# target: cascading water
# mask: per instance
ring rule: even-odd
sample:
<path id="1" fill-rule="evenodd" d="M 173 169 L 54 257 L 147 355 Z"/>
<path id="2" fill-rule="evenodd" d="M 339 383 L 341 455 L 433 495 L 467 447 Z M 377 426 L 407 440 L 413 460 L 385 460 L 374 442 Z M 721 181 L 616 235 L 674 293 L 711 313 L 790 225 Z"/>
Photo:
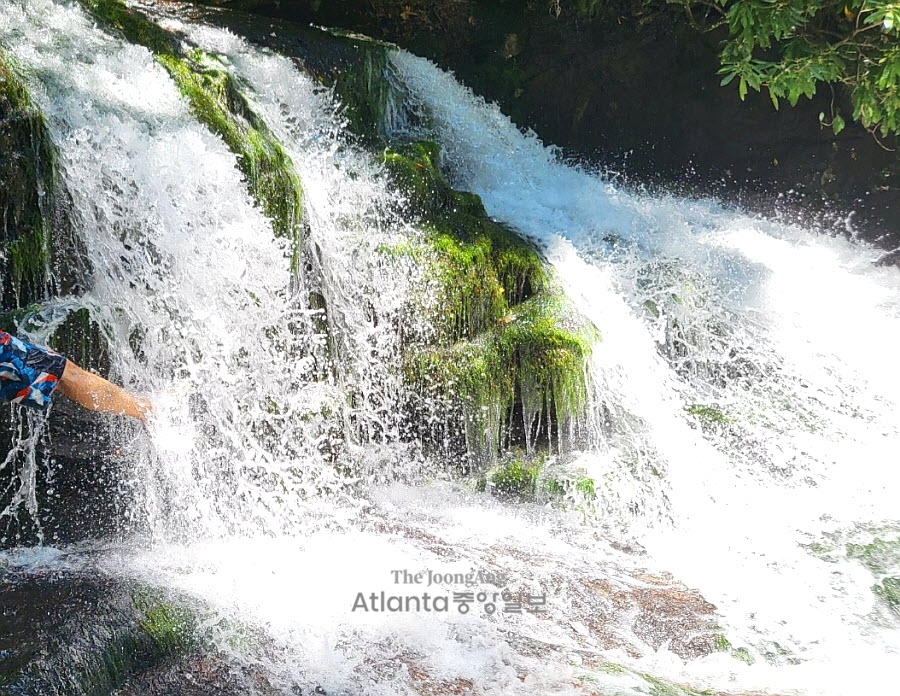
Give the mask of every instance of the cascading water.
<path id="1" fill-rule="evenodd" d="M 601 398 L 624 407 L 646 425 L 646 434 L 629 431 L 629 437 L 643 438 L 656 460 L 653 471 L 627 472 L 652 477 L 654 490 L 670 498 L 673 523 L 637 534 L 654 557 L 717 604 L 742 638 L 760 647 L 767 641 L 790 647 L 799 656 L 817 658 L 815 688 L 858 690 L 867 677 L 875 688 L 898 647 L 896 624 L 873 606 L 872 578 L 841 558 L 839 570 L 813 557 L 803 545 L 857 532 L 864 538 L 876 530 L 896 529 L 894 456 L 898 442 L 897 411 L 900 395 L 889 348 L 900 334 L 897 273 L 873 266 L 878 254 L 862 246 L 723 210 L 713 204 L 624 194 L 590 173 L 563 164 L 532 135 L 523 135 L 502 115 L 428 62 L 400 51 L 392 57 L 420 109 L 427 109 L 432 127 L 425 135 L 440 140 L 455 184 L 481 194 L 488 210 L 542 244 L 578 308 L 605 330 L 594 364 Z M 848 654 L 868 665 L 865 675 L 846 675 Z M 831 660 L 840 664 L 834 672 L 821 667 Z"/>
<path id="2" fill-rule="evenodd" d="M 100 323 L 113 349 L 115 377 L 154 394 L 159 416 L 147 435 L 120 428 L 113 436 L 131 442 L 141 542 L 107 546 L 83 562 L 103 572 L 182 591 L 196 598 L 208 639 L 233 660 L 261 672 L 279 694 L 321 687 L 328 693 L 626 693 L 683 693 L 642 673 L 716 690 L 794 689 L 807 694 L 854 694 L 886 688 L 900 644 L 896 618 L 877 604 L 872 573 L 841 552 L 845 545 L 897 534 L 890 455 L 898 443 L 898 379 L 892 375 L 889 348 L 900 333 L 896 273 L 871 266 L 876 253 L 862 246 L 723 210 L 712 203 L 626 195 L 591 173 L 567 165 L 431 63 L 397 50 L 391 60 L 419 117 L 407 133 L 395 110 L 388 130 L 439 140 L 456 186 L 481 194 L 488 211 L 539 243 L 573 304 L 603 333 L 592 359 L 598 431 L 590 447 L 574 456 L 598 484 L 595 515 L 509 504 L 426 478 L 439 468 L 403 438 L 399 323 L 427 333 L 406 310 L 409 289 L 422 281 L 412 261 L 379 261 L 377 246 L 419 234 L 398 210 L 382 168 L 346 134 L 332 96 L 283 58 L 223 30 L 175 19 L 160 20 L 218 59 L 247 89 L 253 105 L 290 154 L 303 183 L 310 254 L 300 280 L 290 276 L 289 250 L 247 194 L 231 152 L 197 121 L 162 67 L 145 51 L 101 31 L 76 4 L 62 0 L 0 0 L 0 43 L 17 58 L 49 122 L 93 273 L 91 292 L 80 300 Z M 547 613 L 422 612 L 386 613 L 351 611 L 358 593 L 422 594 L 393 580 L 394 570 L 502 574 L 513 589 L 547 593 Z M 756 664 L 696 647 L 721 631 Z M 327 318 L 298 302 L 297 285 L 327 299 Z M 342 448 L 350 476 L 339 475 L 330 453 Z M 76 563 L 81 551 L 72 547 L 50 564 Z M 464 588 L 440 583 L 428 590 L 441 595 Z M 334 363 L 322 359 L 324 342 L 331 343 Z M 678 581 L 717 604 L 719 614 Z M 19 552 L 7 560 L 26 565 L 30 556 Z M 398 478 L 416 485 L 375 485 Z"/>

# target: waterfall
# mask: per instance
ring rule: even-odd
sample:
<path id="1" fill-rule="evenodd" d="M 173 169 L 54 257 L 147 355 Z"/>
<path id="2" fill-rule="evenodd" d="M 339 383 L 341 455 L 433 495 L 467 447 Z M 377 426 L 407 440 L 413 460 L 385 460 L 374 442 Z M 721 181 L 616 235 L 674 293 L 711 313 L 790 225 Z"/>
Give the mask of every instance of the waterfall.
<path id="1" fill-rule="evenodd" d="M 286 57 L 218 27 L 154 8 L 154 19 L 226 70 L 289 156 L 303 187 L 305 253 L 292 271 L 292 249 L 251 196 L 233 151 L 197 119 L 170 75 L 149 51 L 103 29 L 74 0 L 0 0 L 0 45 L 14 57 L 48 123 L 91 274 L 88 293 L 64 301 L 89 310 L 110 346 L 114 380 L 152 395 L 158 415 L 148 430 L 110 419 L 110 434 L 128 453 L 134 534 L 106 544 L 3 555 L 5 563 L 41 570 L 74 566 L 191 596 L 207 642 L 239 669 L 250 669 L 276 693 L 325 693 L 696 694 L 692 689 L 846 695 L 878 691 L 893 680 L 900 641 L 897 618 L 871 588 L 899 570 L 900 557 L 867 568 L 853 549 L 900 535 L 892 454 L 900 443 L 900 384 L 890 353 L 900 337 L 900 284 L 894 269 L 875 267 L 876 250 L 794 225 L 752 217 L 708 200 L 687 200 L 622 191 L 589 167 L 571 165 L 431 62 L 391 48 L 390 76 L 406 103 L 391 103 L 380 129 L 395 141 L 434 139 L 454 187 L 479 194 L 488 213 L 537 245 L 571 305 L 601 333 L 591 355 L 587 434 L 570 442 L 563 462 L 590 476 L 593 504 L 576 507 L 508 503 L 446 474 L 447 463 L 410 434 L 402 346 L 432 330 L 410 300 L 429 284 L 415 256 L 388 257 L 379 250 L 419 242 L 425 234 L 377 157 L 351 135 L 336 95 Z M 359 595 L 450 595 L 474 588 L 447 579 L 425 587 L 396 580 L 397 571 L 502 575 L 507 582 L 473 589 L 473 609 L 385 613 L 357 607 Z M 545 613 L 506 613 L 500 586 L 547 597 Z M 525 384 L 521 393 L 527 450 L 540 427 L 540 397 Z"/>
<path id="2" fill-rule="evenodd" d="M 895 629 L 882 631 L 869 588 L 873 579 L 842 559 L 842 571 L 830 570 L 805 547 L 858 535 L 865 538 L 898 529 L 894 493 L 899 482 L 892 463 L 898 442 L 897 411 L 900 391 L 890 347 L 900 335 L 900 286 L 895 271 L 876 267 L 877 250 L 798 227 L 746 216 L 709 201 L 689 201 L 622 192 L 591 171 L 563 163 L 531 133 L 522 133 L 493 105 L 488 105 L 430 62 L 400 51 L 391 56 L 413 99 L 412 109 L 428 114 L 429 130 L 413 134 L 439 140 L 455 185 L 481 194 L 488 211 L 540 243 L 577 307 L 604 330 L 594 361 L 599 396 L 640 421 L 643 431 L 628 430 L 666 475 L 637 471 L 638 477 L 651 478 L 656 496 L 666 489 L 673 526 L 646 530 L 640 540 L 660 562 L 697 587 L 728 616 L 732 608 L 753 618 L 744 629 L 807 654 L 861 654 L 878 665 L 888 658 L 869 648 L 883 640 L 890 655 L 899 648 Z"/>

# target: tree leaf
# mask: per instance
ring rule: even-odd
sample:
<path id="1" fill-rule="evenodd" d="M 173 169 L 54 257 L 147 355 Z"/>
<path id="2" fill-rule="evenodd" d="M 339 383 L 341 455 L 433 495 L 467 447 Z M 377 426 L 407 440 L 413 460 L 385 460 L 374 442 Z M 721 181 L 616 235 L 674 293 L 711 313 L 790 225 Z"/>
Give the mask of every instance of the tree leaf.
<path id="1" fill-rule="evenodd" d="M 839 134 L 845 127 L 845 122 L 843 118 L 839 115 L 835 115 L 832 124 L 832 128 L 835 135 Z"/>

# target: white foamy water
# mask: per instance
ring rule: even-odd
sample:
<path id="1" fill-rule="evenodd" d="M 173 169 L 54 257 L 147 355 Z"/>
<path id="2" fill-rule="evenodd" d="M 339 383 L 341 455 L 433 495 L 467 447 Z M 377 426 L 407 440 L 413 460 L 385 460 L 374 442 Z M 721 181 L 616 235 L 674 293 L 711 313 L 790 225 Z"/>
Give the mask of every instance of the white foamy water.
<path id="1" fill-rule="evenodd" d="M 291 294 L 287 245 L 274 237 L 270 223 L 250 199 L 231 151 L 194 118 L 171 78 L 146 50 L 106 35 L 74 4 L 40 0 L 28 3 L 4 2 L 0 16 L 0 38 L 35 86 L 35 99 L 48 118 L 93 273 L 91 293 L 83 299 L 115 347 L 114 376 L 128 387 L 154 393 L 159 419 L 158 450 L 146 446 L 136 454 L 135 485 L 144 492 L 136 518 L 152 532 L 195 534 L 287 529 L 301 521 L 299 508 L 277 509 L 286 490 L 298 498 L 341 484 L 311 445 L 317 434 L 304 429 L 304 416 L 318 387 L 310 382 L 309 335 L 290 331 L 289 326 L 306 323 L 305 312 Z M 297 438 L 287 441 L 269 435 L 272 422 L 290 422 Z"/>
<path id="2" fill-rule="evenodd" d="M 392 58 L 417 103 L 432 116 L 433 129 L 411 135 L 438 139 L 456 186 L 480 193 L 488 210 L 542 245 L 578 308 L 597 323 L 604 337 L 594 363 L 601 398 L 623 405 L 646 425 L 644 437 L 666 474 L 655 482 L 656 492 L 668 494 L 672 525 L 636 520 L 632 528 L 658 561 L 719 606 L 729 630 L 762 650 L 776 641 L 801 662 L 747 682 L 758 687 L 793 687 L 816 693 L 853 693 L 887 683 L 900 641 L 896 623 L 874 610 L 873 575 L 850 563 L 826 564 L 799 546 L 837 529 L 896 524 L 896 495 L 900 482 L 893 463 L 898 442 L 897 411 L 900 389 L 890 349 L 900 335 L 898 279 L 895 270 L 874 268 L 875 250 L 728 211 L 713 203 L 629 195 L 590 173 L 563 164 L 532 135 L 521 134 L 497 108 L 485 103 L 427 61 L 399 51 Z M 687 664 L 681 674 L 702 673 L 705 668 Z"/>
<path id="3" fill-rule="evenodd" d="M 607 422 L 586 450 L 573 455 L 598 484 L 595 513 L 510 505 L 426 479 L 432 465 L 403 436 L 400 330 L 428 332 L 408 310 L 407 296 L 421 281 L 414 266 L 382 259 L 377 247 L 419 235 L 396 211 L 395 197 L 376 161 L 347 138 L 332 96 L 282 58 L 224 31 L 169 19 L 164 22 L 210 53 L 245 86 L 252 105 L 291 154 L 303 183 L 310 254 L 300 279 L 289 276 L 289 250 L 248 196 L 232 152 L 194 118 L 167 74 L 146 51 L 107 35 L 70 2 L 0 0 L 0 43 L 15 55 L 48 118 L 95 274 L 87 304 L 111 341 L 116 379 L 154 394 L 158 416 L 148 435 L 127 431 L 143 507 L 133 513 L 151 540 L 106 549 L 22 550 L 0 555 L 15 570 L 82 569 L 141 580 L 194 597 L 207 635 L 237 664 L 250 666 L 283 693 L 320 686 L 332 694 L 658 694 L 666 692 L 642 671 L 700 688 L 839 695 L 887 691 L 900 647 L 896 619 L 876 604 L 873 573 L 844 554 L 843 543 L 870 539 L 896 523 L 892 454 L 900 442 L 895 415 L 900 389 L 889 351 L 900 335 L 897 275 L 872 266 L 873 250 L 727 211 L 710 202 L 632 196 L 579 169 L 557 163 L 554 154 L 430 63 L 400 51 L 393 65 L 434 130 L 412 135 L 438 139 L 456 186 L 480 193 L 488 210 L 540 244 L 572 302 L 603 334 L 592 361 L 598 422 Z M 395 582 L 401 570 L 446 575 L 495 574 L 513 591 L 546 597 L 545 613 L 508 613 L 497 586 L 479 578 L 471 588 L 446 579 L 429 587 Z M 448 597 L 448 611 L 366 611 L 357 599 L 386 595 Z M 752 666 L 709 648 L 718 633 L 756 658 Z M 327 316 L 305 310 L 308 291 L 325 297 Z M 460 613 L 453 592 L 474 592 L 471 611 Z M 829 544 L 827 561 L 800 545 Z M 327 341 L 337 359 L 322 358 Z"/>

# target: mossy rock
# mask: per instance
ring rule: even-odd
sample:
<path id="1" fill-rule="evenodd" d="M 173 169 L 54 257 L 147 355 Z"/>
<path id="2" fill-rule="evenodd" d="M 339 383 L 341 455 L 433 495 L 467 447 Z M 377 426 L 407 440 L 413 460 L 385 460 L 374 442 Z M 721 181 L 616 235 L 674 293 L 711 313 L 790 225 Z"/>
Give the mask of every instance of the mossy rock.
<path id="1" fill-rule="evenodd" d="M 540 463 L 534 463 L 528 464 L 520 460 L 514 460 L 507 463 L 488 475 L 491 492 L 501 497 L 510 498 L 515 498 L 522 501 L 533 500 L 535 496 L 537 479 L 540 473 Z"/>
<path id="2" fill-rule="evenodd" d="M 97 371 L 104 375 L 109 375 L 110 361 L 109 345 L 105 334 L 97 321 L 91 317 L 90 310 L 84 307 L 74 307 L 70 301 L 33 304 L 28 307 L 0 314 L 0 330 L 15 334 L 22 334 L 26 337 L 45 334 L 48 326 L 55 326 L 44 343 L 86 369 Z"/>
<path id="3" fill-rule="evenodd" d="M 900 538 L 888 539 L 879 537 L 866 544 L 847 544 L 846 549 L 848 558 L 857 560 L 874 573 L 878 575 L 886 573 L 900 571 Z"/>
<path id="4" fill-rule="evenodd" d="M 252 0 L 248 2 L 220 2 L 214 0 L 205 4 L 216 5 L 214 10 L 195 3 L 179 6 L 179 14 L 197 22 L 225 28 L 242 36 L 256 45 L 264 46 L 292 59 L 297 67 L 317 82 L 333 89 L 346 130 L 357 136 L 361 143 L 368 146 L 382 146 L 390 139 L 391 119 L 400 114 L 407 99 L 407 91 L 401 80 L 394 79 L 390 55 L 395 45 L 343 30 L 321 28 L 335 25 L 330 22 L 295 22 L 266 19 L 249 14 L 264 5 L 271 7 L 277 4 L 266 0 Z M 407 122 L 414 121 L 416 115 L 403 111 L 403 119 Z"/>
<path id="5" fill-rule="evenodd" d="M 744 647 L 734 648 L 725 635 L 720 634 L 715 637 L 715 649 L 719 652 L 727 652 L 735 659 L 750 665 L 754 665 L 756 660 L 748 648 Z"/>
<path id="6" fill-rule="evenodd" d="M 703 429 L 711 429 L 723 427 L 733 423 L 733 419 L 727 415 L 717 406 L 695 403 L 690 405 L 685 409 L 687 414 L 697 419 Z"/>
<path id="7" fill-rule="evenodd" d="M 887 577 L 879 584 L 874 585 L 872 589 L 876 596 L 895 614 L 900 615 L 900 577 Z"/>
<path id="8" fill-rule="evenodd" d="M 466 418 L 469 450 L 488 460 L 496 454 L 485 450 L 495 446 L 494 436 L 523 399 L 537 404 L 537 409 L 549 412 L 556 421 L 581 413 L 587 402 L 588 379 L 585 367 L 597 334 L 590 326 L 568 327 L 562 321 L 552 298 L 541 295 L 516 306 L 517 315 L 482 332 L 474 338 L 412 351 L 407 361 L 407 372 L 411 381 L 437 400 L 444 399 L 458 402 Z"/>
<path id="9" fill-rule="evenodd" d="M 50 342 L 54 349 L 85 369 L 92 370 L 108 376 L 111 364 L 109 346 L 107 338 L 99 324 L 92 318 L 88 309 L 84 308 L 72 312 L 62 324 L 54 332 Z"/>
<path id="10" fill-rule="evenodd" d="M 51 576 L 17 577 L 3 586 L 4 604 L 17 608 L 0 619 L 4 629 L 0 645 L 0 682 L 8 691 L 23 696 L 44 696 L 48 694 L 110 694 L 125 683 L 129 677 L 184 653 L 196 645 L 197 620 L 192 609 L 152 588 L 131 585 L 102 577 L 90 578 L 63 572 Z"/>
<path id="11" fill-rule="evenodd" d="M 439 169 L 440 151 L 435 143 L 424 141 L 385 151 L 383 158 L 387 171 L 405 196 L 403 206 L 418 215 L 425 240 L 418 246 L 407 243 L 382 253 L 412 255 L 425 266 L 425 296 L 420 300 L 435 331 L 432 342 L 409 349 L 405 365 L 408 379 L 434 402 L 443 402 L 462 417 L 468 451 L 490 461 L 500 446 L 498 434 L 502 423 L 523 419 L 520 410 L 545 412 L 547 422 L 568 419 L 584 408 L 587 400 L 587 361 L 599 333 L 572 311 L 535 247 L 504 225 L 487 217 L 479 196 L 453 190 Z M 518 431 L 531 427 L 522 421 Z"/>
<path id="12" fill-rule="evenodd" d="M 438 304 L 443 311 L 433 318 L 446 341 L 475 336 L 509 316 L 509 309 L 540 293 L 547 285 L 548 275 L 543 261 L 535 248 L 507 227 L 487 217 L 480 199 L 476 194 L 454 191 L 439 170 L 439 147 L 434 143 L 425 141 L 410 144 L 400 149 L 386 151 L 383 156 L 384 163 L 395 184 L 406 196 L 405 206 L 419 216 L 426 235 L 426 248 L 433 253 L 428 275 L 439 292 Z"/>
<path id="13" fill-rule="evenodd" d="M 20 308 L 43 298 L 48 294 L 50 279 L 51 241 L 57 155 L 44 119 L 32 102 L 27 87 L 18 75 L 10 58 L 0 51 L 0 300 L 0 311 Z"/>
<path id="14" fill-rule="evenodd" d="M 178 36 L 161 28 L 139 11 L 126 6 L 122 0 L 81 0 L 88 10 L 108 27 L 118 30 L 130 41 L 144 46 L 151 50 L 166 69 L 189 103 L 196 117 L 221 138 L 237 157 L 239 167 L 247 179 L 250 192 L 272 222 L 275 233 L 294 240 L 293 271 L 298 272 L 303 220 L 302 186 L 291 159 L 260 117 L 254 111 L 234 78 L 218 59 L 198 49 L 186 50 Z"/>
<path id="15" fill-rule="evenodd" d="M 321 80 L 332 87 L 342 106 L 348 129 L 364 141 L 371 144 L 387 140 L 389 125 L 388 121 L 390 110 L 399 108 L 406 98 L 398 81 L 390 79 L 392 68 L 389 57 L 391 47 L 387 44 L 362 37 L 350 35 L 337 38 L 352 45 L 352 50 L 344 53 L 340 66 L 333 66 L 319 76 Z"/>

